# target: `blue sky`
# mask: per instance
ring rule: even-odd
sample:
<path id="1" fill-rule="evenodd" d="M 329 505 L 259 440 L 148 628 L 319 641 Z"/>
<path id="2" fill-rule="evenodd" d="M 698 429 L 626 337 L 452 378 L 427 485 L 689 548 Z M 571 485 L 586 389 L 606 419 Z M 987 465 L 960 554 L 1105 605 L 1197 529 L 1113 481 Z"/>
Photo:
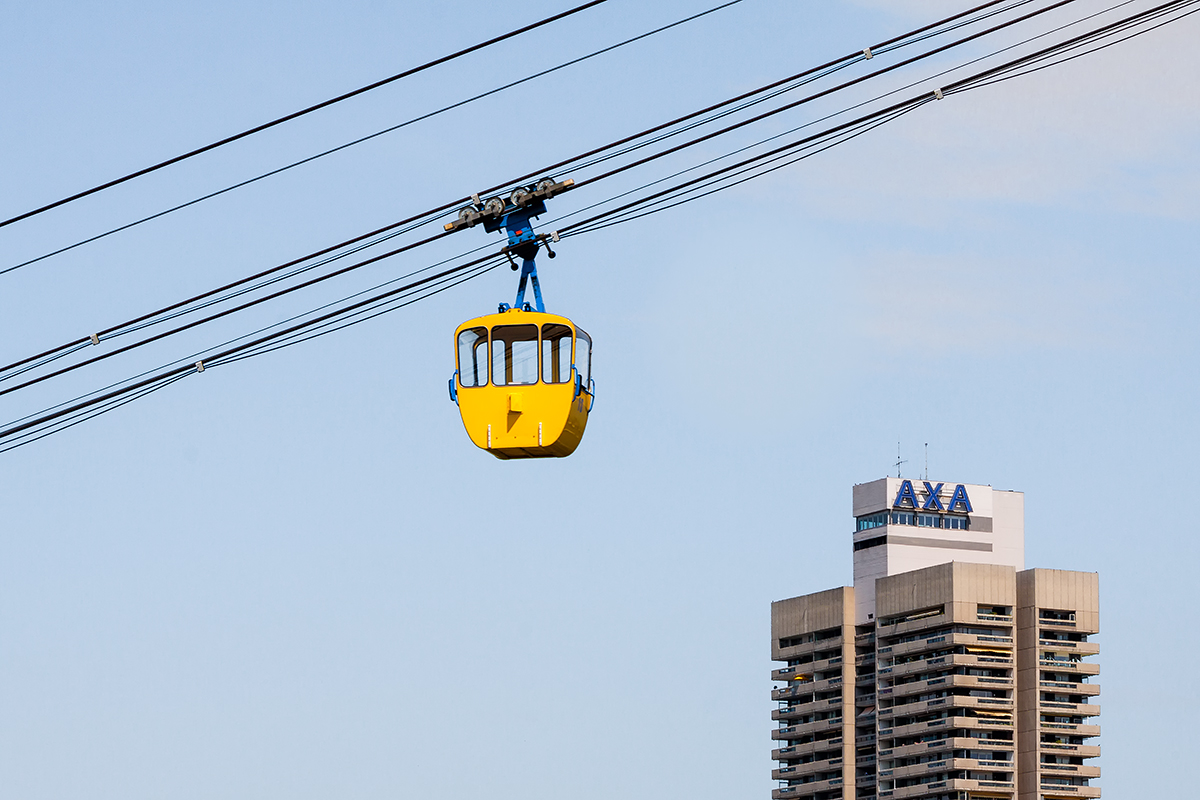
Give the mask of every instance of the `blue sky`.
<path id="1" fill-rule="evenodd" d="M 928 443 L 930 477 L 1026 492 L 1027 565 L 1100 572 L 1105 795 L 1185 796 L 1182 745 L 1196 688 L 1144 672 L 1150 642 L 1183 665 L 1200 656 L 1183 625 L 1199 549 L 1189 531 L 1198 436 L 1197 238 L 1200 116 L 1194 18 L 1056 69 L 933 103 L 851 143 L 701 202 L 561 243 L 556 261 L 539 261 L 549 310 L 570 316 L 594 335 L 598 404 L 580 449 L 565 461 L 497 462 L 471 445 L 446 394 L 455 325 L 510 299 L 515 277 L 504 269 L 411 307 L 307 344 L 197 375 L 141 401 L 0 458 L 6 517 L 0 536 L 0 763 L 11 797 L 500 797 L 765 797 L 770 790 L 769 601 L 850 582 L 851 486 L 891 473 L 898 439 L 915 478 Z M 964 3 L 746 1 L 706 19 L 247 189 L 0 278 L 4 358 L 17 358 L 378 226 L 945 16 Z M 10 8 L 0 38 L 2 218 L 564 9 L 538 0 L 511 11 L 470 0 L 454 4 L 26 3 Z M 88 200 L 0 230 L 0 253 L 9 264 L 710 6 L 695 0 L 613 1 L 554 26 Z M 6 420 L 489 241 L 478 229 L 142 354 L 0 400 Z M 558 197 L 552 211 L 566 214 L 634 183 Z M 760 128 L 766 136 L 816 117 L 817 107 Z M 1109 5 L 1081 0 L 1052 18 L 1062 22 Z M 894 78 L 887 89 L 932 74 L 933 66 Z"/>

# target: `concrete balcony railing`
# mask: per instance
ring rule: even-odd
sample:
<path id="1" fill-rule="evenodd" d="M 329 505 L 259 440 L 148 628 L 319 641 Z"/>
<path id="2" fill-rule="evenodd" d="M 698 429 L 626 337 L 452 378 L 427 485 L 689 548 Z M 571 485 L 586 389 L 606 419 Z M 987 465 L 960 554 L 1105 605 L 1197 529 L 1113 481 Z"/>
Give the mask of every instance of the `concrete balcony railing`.
<path id="1" fill-rule="evenodd" d="M 1055 659 L 1051 660 L 1043 659 L 1039 659 L 1038 663 L 1040 668 L 1051 669 L 1057 672 L 1069 672 L 1082 675 L 1099 675 L 1101 666 L 1097 663 L 1079 661 L 1061 660 Z"/>
<path id="2" fill-rule="evenodd" d="M 989 636 L 960 633 L 948 633 L 917 640 L 879 648 L 877 652 L 880 657 L 887 656 L 894 657 L 913 654 L 927 650 L 935 650 L 958 645 L 966 645 L 1011 650 L 1015 644 L 1012 636 Z"/>
<path id="3" fill-rule="evenodd" d="M 815 781 L 799 785 L 779 788 L 772 791 L 772 800 L 789 800 L 793 798 L 810 796 L 816 793 L 829 791 L 842 786 L 843 778 L 834 778 L 829 780 Z"/>
<path id="4" fill-rule="evenodd" d="M 785 746 L 772 751 L 772 759 L 776 761 L 784 761 L 809 756 L 818 751 L 836 750 L 841 754 L 843 738 L 839 736 L 830 739 Z"/>
<path id="5" fill-rule="evenodd" d="M 888 687 L 880 687 L 878 693 L 881 697 L 888 696 L 895 698 L 926 693 L 931 690 L 953 687 L 998 689 L 996 690 L 1013 689 L 1013 678 L 998 678 L 970 675 L 947 675 L 941 677 L 893 685 Z"/>
<path id="6" fill-rule="evenodd" d="M 843 697 L 839 695 L 834 697 L 795 704 L 789 707 L 779 708 L 772 711 L 772 719 L 776 721 L 827 713 L 832 710 L 839 709 L 843 706 Z"/>
<path id="7" fill-rule="evenodd" d="M 1043 783 L 1040 788 L 1040 795 L 1052 798 L 1101 798 L 1101 788 L 1097 786 L 1077 786 Z"/>
<path id="8" fill-rule="evenodd" d="M 1066 733 L 1077 736 L 1086 737 L 1094 737 L 1100 735 L 1100 726 L 1096 725 L 1092 725 L 1069 723 L 1064 723 L 1039 721 L 1039 731 L 1046 733 L 1055 733 L 1059 734 Z"/>
<path id="9" fill-rule="evenodd" d="M 1080 682 L 1039 681 L 1039 688 L 1043 690 L 1072 694 L 1090 696 L 1098 696 L 1101 692 L 1100 685 L 1096 684 Z"/>
<path id="10" fill-rule="evenodd" d="M 829 730 L 839 730 L 844 723 L 843 718 L 838 718 L 819 720 L 778 729 L 771 731 L 772 740 L 787 740 L 800 738 L 807 735 L 814 735 Z"/>
<path id="11" fill-rule="evenodd" d="M 805 675 L 811 678 L 814 674 L 836 668 L 844 662 L 841 655 L 825 659 L 817 660 L 807 663 L 779 668 L 772 671 L 772 680 L 789 680 L 798 675 Z"/>
<path id="12" fill-rule="evenodd" d="M 1101 748 L 1097 745 L 1063 744 L 1046 742 L 1038 742 L 1038 749 L 1048 754 L 1076 756 L 1083 758 L 1089 758 L 1098 757 L 1101 753 Z"/>
<path id="13" fill-rule="evenodd" d="M 1015 711 L 1013 698 L 983 698 L 968 696 L 953 695 L 939 698 L 878 709 L 879 716 L 889 715 L 893 717 L 900 716 L 906 716 L 940 710 L 946 708 L 973 708 L 987 711 L 1004 712 L 1011 712 Z"/>
<path id="14" fill-rule="evenodd" d="M 1084 778 L 1091 779 L 1100 777 L 1100 767 L 1089 765 L 1075 765 L 1044 763 L 1038 763 L 1038 768 L 1043 776 L 1051 776 L 1067 778 Z"/>
<path id="15" fill-rule="evenodd" d="M 1041 651 L 1058 652 L 1076 654 L 1082 656 L 1095 655 L 1099 653 L 1099 644 L 1094 642 L 1080 642 L 1053 640 L 1039 639 L 1038 648 Z"/>
<path id="16" fill-rule="evenodd" d="M 985 770 L 990 772 L 1015 773 L 1015 766 L 1013 761 L 1006 762 L 984 761 L 966 758 L 947 758 L 947 759 L 892 768 L 890 778 L 899 781 L 909 778 L 919 778 L 934 772 L 944 772 L 954 770 Z"/>
<path id="17" fill-rule="evenodd" d="M 877 795 L 881 798 L 889 797 L 893 800 L 906 800 L 910 798 L 918 798 L 926 795 L 937 796 L 958 791 L 977 792 L 986 792 L 992 796 L 1015 796 L 1015 784 L 1011 782 L 981 781 L 965 779 L 949 779 L 949 780 L 896 788 L 889 790 L 880 790 Z"/>
<path id="18" fill-rule="evenodd" d="M 835 769 L 839 769 L 843 762 L 843 758 L 839 750 L 839 755 L 835 758 L 782 767 L 772 770 L 772 776 L 773 780 L 795 780 L 818 773 L 827 773 Z"/>
<path id="19" fill-rule="evenodd" d="M 778 648 L 779 660 L 796 660 L 815 655 L 816 653 L 836 650 L 841 651 L 845 644 L 841 636 L 811 642 L 805 642 Z"/>
<path id="20" fill-rule="evenodd" d="M 1013 730 L 1013 720 L 1008 720 L 971 717 L 952 717 L 926 722 L 920 722 L 886 729 L 881 719 L 878 734 L 881 742 L 880 746 L 886 748 L 891 740 L 924 733 L 934 733 L 946 730 L 992 730 L 1009 731 Z"/>
<path id="21" fill-rule="evenodd" d="M 960 653 L 946 655 L 878 668 L 877 673 L 881 682 L 889 678 L 897 678 L 915 673 L 929 672 L 938 669 L 943 669 L 949 666 L 985 666 L 991 668 L 1010 668 L 1015 664 L 1012 657 L 987 654 Z"/>
<path id="22" fill-rule="evenodd" d="M 813 694 L 813 690 L 811 686 L 808 682 L 796 682 L 784 687 L 771 690 L 771 699 L 777 701 L 791 699 L 804 695 Z"/>
<path id="23" fill-rule="evenodd" d="M 951 737 L 946 739 L 930 742 L 917 742 L 912 744 L 881 750 L 879 754 L 881 758 L 905 758 L 922 756 L 931 753 L 943 751 L 950 752 L 954 750 L 971 750 L 1014 751 L 1014 742 L 999 740 L 983 740 L 965 737 Z"/>
<path id="24" fill-rule="evenodd" d="M 1060 716 L 1098 716 L 1101 712 L 1101 704 L 1089 703 L 1077 703 L 1040 700 L 1038 704 L 1039 713 Z"/>

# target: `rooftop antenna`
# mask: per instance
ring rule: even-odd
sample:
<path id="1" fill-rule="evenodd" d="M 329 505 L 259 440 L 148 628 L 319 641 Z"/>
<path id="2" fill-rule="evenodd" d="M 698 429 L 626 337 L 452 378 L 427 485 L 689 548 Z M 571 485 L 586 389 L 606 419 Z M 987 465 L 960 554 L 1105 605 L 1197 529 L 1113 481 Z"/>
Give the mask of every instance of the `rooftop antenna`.
<path id="1" fill-rule="evenodd" d="M 924 479 L 928 480 L 929 476 L 928 465 L 928 443 L 925 443 L 925 470 Z"/>
<path id="2" fill-rule="evenodd" d="M 897 460 L 895 464 L 897 471 L 897 478 L 901 478 L 901 465 L 908 462 L 902 459 L 901 456 L 900 441 L 898 441 L 897 446 Z"/>

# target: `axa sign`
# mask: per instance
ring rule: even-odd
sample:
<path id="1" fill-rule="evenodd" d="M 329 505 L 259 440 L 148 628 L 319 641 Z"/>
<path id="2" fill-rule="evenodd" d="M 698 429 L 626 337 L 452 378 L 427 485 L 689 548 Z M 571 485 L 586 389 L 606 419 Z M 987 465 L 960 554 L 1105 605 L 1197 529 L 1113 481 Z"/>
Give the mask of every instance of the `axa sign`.
<path id="1" fill-rule="evenodd" d="M 903 480 L 893 503 L 894 508 L 910 507 L 914 509 L 927 510 L 948 511 L 952 512 L 959 509 L 968 513 L 972 513 L 973 509 L 964 485 L 960 484 L 956 485 L 947 507 L 943 505 L 940 495 L 944 484 L 939 482 L 936 486 L 927 481 L 922 481 L 926 496 L 924 502 L 920 501 L 915 491 L 911 480 Z"/>

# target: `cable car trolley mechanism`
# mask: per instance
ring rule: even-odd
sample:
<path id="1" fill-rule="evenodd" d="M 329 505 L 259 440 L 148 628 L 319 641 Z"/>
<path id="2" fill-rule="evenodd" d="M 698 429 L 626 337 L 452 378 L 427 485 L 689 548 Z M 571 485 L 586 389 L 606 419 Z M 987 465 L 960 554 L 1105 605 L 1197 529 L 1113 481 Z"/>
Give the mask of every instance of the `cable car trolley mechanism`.
<path id="1" fill-rule="evenodd" d="M 535 235 L 531 220 L 546 212 L 545 200 L 572 188 L 573 180 L 559 182 L 546 178 L 532 185 L 515 189 L 507 198 L 495 197 L 482 201 L 474 195 L 472 204 L 460 210 L 458 219 L 444 226 L 449 233 L 482 223 L 487 232 L 505 230 L 509 241 L 502 250 L 520 277 L 514 304 L 499 303 L 498 312 L 463 322 L 455 331 L 456 370 L 449 382 L 450 398 L 457 403 L 467 432 L 474 444 L 501 459 L 569 456 L 581 441 L 594 400 L 594 383 L 591 377 L 591 340 L 587 333 L 565 317 L 546 313 L 534 258 L 543 244 L 550 258 L 556 257 L 549 244 L 560 241 L 557 232 Z M 532 284 L 533 306 L 525 300 L 527 284 Z M 512 257 L 521 258 L 520 268 Z"/>

